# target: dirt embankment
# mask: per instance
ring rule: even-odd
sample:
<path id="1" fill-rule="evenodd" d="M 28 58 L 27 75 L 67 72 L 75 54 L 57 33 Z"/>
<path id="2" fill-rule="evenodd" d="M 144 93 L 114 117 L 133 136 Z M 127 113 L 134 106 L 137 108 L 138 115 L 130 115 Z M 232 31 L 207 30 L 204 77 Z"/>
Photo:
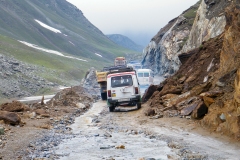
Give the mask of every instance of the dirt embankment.
<path id="1" fill-rule="evenodd" d="M 28 157 L 30 153 L 33 155 L 32 159 L 39 157 L 50 156 L 50 150 L 48 155 L 39 155 L 43 150 L 47 151 L 52 146 L 54 146 L 60 143 L 61 137 L 55 140 L 55 138 L 59 137 L 58 134 L 66 134 L 71 130 L 65 126 L 74 123 L 74 118 L 80 115 L 89 109 L 93 103 L 97 100 L 97 97 L 92 96 L 85 92 L 85 89 L 79 86 L 65 89 L 60 92 L 54 96 L 51 100 L 46 103 L 43 102 L 44 96 L 40 103 L 29 104 L 25 104 L 15 101 L 9 103 L 1 104 L 0 109 L 0 159 L 31 159 L 31 157 Z M 51 133 L 55 136 L 50 137 L 48 141 L 41 142 L 37 142 L 37 140 Z M 46 145 L 44 149 L 44 145 Z"/>
<path id="2" fill-rule="evenodd" d="M 231 6 L 227 8 L 225 12 L 227 23 L 225 30 L 223 34 L 206 42 L 203 42 L 199 48 L 179 56 L 182 64 L 178 72 L 164 81 L 159 85 L 150 87 L 143 98 L 150 107 L 146 111 L 145 115 L 153 115 L 166 116 L 170 117 L 175 116 L 186 117 L 196 119 L 202 127 L 206 127 L 213 131 L 233 137 L 236 139 L 240 140 L 240 91 L 239 86 L 240 78 L 240 27 L 240 9 L 238 1 Z"/>

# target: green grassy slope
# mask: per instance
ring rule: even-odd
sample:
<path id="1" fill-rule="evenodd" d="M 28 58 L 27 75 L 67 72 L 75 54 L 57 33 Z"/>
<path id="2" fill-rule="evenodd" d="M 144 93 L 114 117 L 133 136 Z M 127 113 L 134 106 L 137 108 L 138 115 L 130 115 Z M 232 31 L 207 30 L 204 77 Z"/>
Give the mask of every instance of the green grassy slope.
<path id="1" fill-rule="evenodd" d="M 23 0 L 19 1 L 13 0 L 5 0 L 0 2 L 0 34 L 8 36 L 18 40 L 20 40 L 35 44 L 46 48 L 66 53 L 96 60 L 100 60 L 100 63 L 110 63 L 117 56 L 123 56 L 127 53 L 133 53 L 133 51 L 126 49 L 117 45 L 111 41 L 99 30 L 86 19 L 81 11 L 69 3 L 65 0 Z M 43 27 L 34 20 L 38 20 L 48 25 L 61 31 L 61 33 L 55 33 Z M 104 58 L 100 59 L 95 53 L 101 54 Z"/>
<path id="2" fill-rule="evenodd" d="M 54 75 L 47 73 L 49 72 L 42 73 L 38 73 L 40 76 L 50 81 L 62 84 L 68 85 L 79 84 L 82 78 L 84 77 L 85 73 L 90 67 L 101 68 L 105 65 L 112 65 L 109 63 L 97 63 L 100 61 L 93 59 L 89 59 L 84 57 L 76 56 L 74 57 L 87 60 L 87 62 L 80 61 L 75 59 L 72 59 L 41 51 L 29 47 L 15 40 L 5 36 L 0 36 L 0 54 L 2 54 L 8 56 L 13 56 L 14 58 L 26 63 L 38 66 L 42 66 L 49 70 L 53 70 L 54 71 Z"/>

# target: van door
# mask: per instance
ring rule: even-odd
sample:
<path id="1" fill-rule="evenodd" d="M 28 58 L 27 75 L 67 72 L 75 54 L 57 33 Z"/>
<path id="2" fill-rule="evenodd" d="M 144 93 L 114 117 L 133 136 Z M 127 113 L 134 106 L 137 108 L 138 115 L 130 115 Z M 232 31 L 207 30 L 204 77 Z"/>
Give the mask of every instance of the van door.
<path id="1" fill-rule="evenodd" d="M 134 91 L 135 91 L 134 89 L 132 75 L 121 75 L 117 76 L 111 77 L 111 88 L 112 98 L 115 99 L 119 99 L 128 98 L 132 96 L 133 94 L 134 96 Z"/>

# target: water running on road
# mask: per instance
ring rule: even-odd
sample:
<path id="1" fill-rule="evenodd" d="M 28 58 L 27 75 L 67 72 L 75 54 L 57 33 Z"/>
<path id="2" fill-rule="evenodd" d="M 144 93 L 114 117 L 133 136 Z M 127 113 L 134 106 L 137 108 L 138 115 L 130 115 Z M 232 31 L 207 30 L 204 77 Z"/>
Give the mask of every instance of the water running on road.
<path id="1" fill-rule="evenodd" d="M 66 140 L 59 145 L 59 149 L 55 152 L 59 155 L 67 155 L 69 156 L 59 158 L 65 160 L 71 160 L 80 159 L 93 160 L 106 159 L 113 158 L 117 160 L 124 159 L 136 159 L 143 158 L 168 159 L 167 156 L 169 154 L 173 154 L 170 148 L 168 147 L 166 142 L 157 140 L 155 139 L 151 139 L 143 133 L 139 132 L 138 134 L 129 132 L 122 130 L 114 130 L 110 133 L 106 132 L 106 130 L 100 129 L 93 125 L 91 122 L 94 116 L 98 115 L 106 106 L 106 102 L 100 101 L 102 102 L 95 103 L 93 107 L 86 113 L 82 116 L 77 118 L 74 125 L 69 126 L 73 129 L 72 132 L 76 134 L 76 137 L 70 140 Z M 123 147 L 125 149 L 118 149 L 117 146 Z"/>

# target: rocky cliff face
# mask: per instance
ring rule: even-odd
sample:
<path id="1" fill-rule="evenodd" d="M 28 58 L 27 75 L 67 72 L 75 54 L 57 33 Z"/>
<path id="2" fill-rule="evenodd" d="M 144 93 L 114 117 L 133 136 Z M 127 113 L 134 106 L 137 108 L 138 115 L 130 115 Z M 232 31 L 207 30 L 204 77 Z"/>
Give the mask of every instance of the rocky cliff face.
<path id="1" fill-rule="evenodd" d="M 240 140 L 240 1 L 232 1 L 230 5 L 224 11 L 226 25 L 225 26 L 222 34 L 208 40 L 202 42 L 200 47 L 179 56 L 182 64 L 177 72 L 159 85 L 154 87 L 150 87 L 145 97 L 150 97 L 147 103 L 157 114 L 161 114 L 165 116 L 178 116 L 182 117 L 189 116 L 190 118 L 197 119 L 200 125 L 208 128 L 212 131 L 231 136 L 233 138 Z"/>
<path id="2" fill-rule="evenodd" d="M 193 26 L 186 44 L 184 45 L 182 50 L 181 53 L 183 52 L 187 52 L 200 46 L 203 41 L 206 41 L 219 35 L 224 31 L 224 28 L 226 24 L 226 18 L 225 20 L 224 10 L 230 3 L 229 1 L 221 0 L 217 2 L 216 2 L 212 0 L 202 0 L 202 1 L 197 12 L 195 20 Z"/>
<path id="3" fill-rule="evenodd" d="M 181 54 L 187 52 L 201 46 L 201 43 L 219 35 L 222 33 L 226 24 L 226 20 L 224 14 L 223 15 L 224 9 L 232 2 L 223 0 L 218 1 L 208 0 L 202 0 L 184 12 L 178 17 L 170 22 L 163 28 L 159 32 L 151 41 L 149 45 L 144 49 L 145 56 L 142 62 L 145 68 L 151 68 L 155 74 L 162 75 L 167 75 L 175 73 L 178 70 L 181 63 L 178 57 Z"/>

